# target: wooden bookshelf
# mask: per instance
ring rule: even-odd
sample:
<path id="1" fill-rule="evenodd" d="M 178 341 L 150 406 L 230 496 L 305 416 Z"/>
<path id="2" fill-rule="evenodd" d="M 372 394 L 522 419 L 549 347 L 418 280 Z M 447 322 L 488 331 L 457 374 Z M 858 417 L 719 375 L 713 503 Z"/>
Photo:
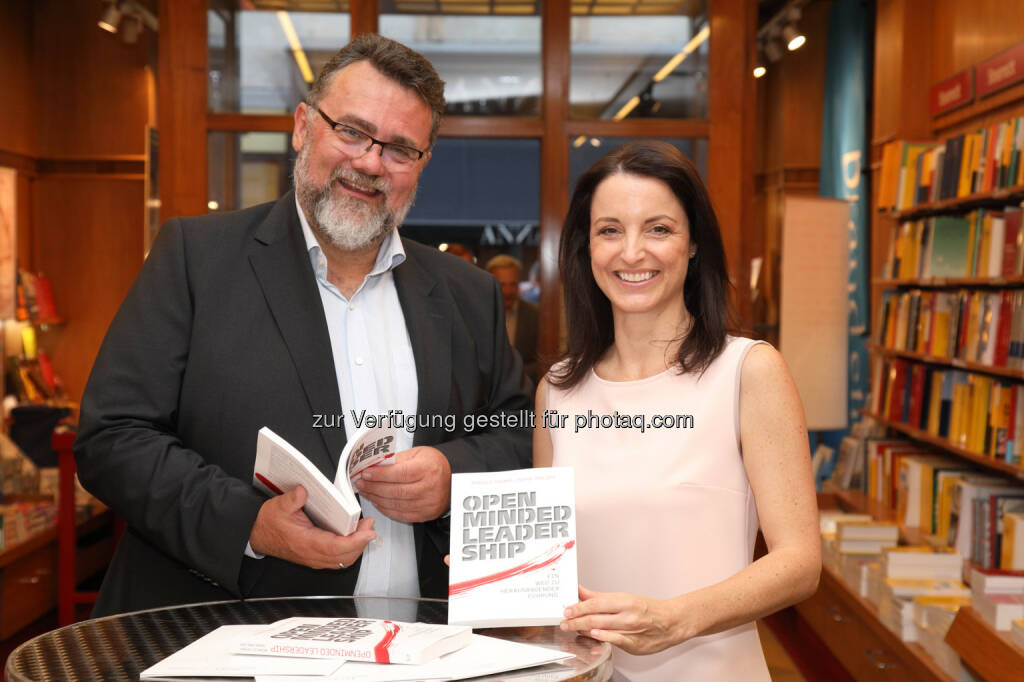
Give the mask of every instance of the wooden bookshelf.
<path id="1" fill-rule="evenodd" d="M 1003 277 L 975 277 L 953 278 L 872 278 L 872 285 L 888 289 L 907 288 L 960 288 L 964 287 L 977 288 L 1016 288 L 1024 286 L 1024 276 L 1005 276 Z"/>
<path id="2" fill-rule="evenodd" d="M 1016 464 L 1011 464 L 998 460 L 958 447 L 947 440 L 911 426 L 884 418 L 864 408 L 861 413 L 915 440 L 929 444 L 975 463 L 984 468 L 1002 473 L 1009 474 L 1024 481 L 1024 468 Z"/>
<path id="3" fill-rule="evenodd" d="M 945 640 L 959 655 L 964 663 L 990 682 L 1019 682 L 1024 676 L 1024 650 L 1017 646 L 1007 632 L 996 631 L 972 607 L 962 607 L 958 612 Z"/>
<path id="4" fill-rule="evenodd" d="M 919 204 L 907 209 L 882 211 L 898 221 L 904 221 L 931 215 L 956 212 L 961 209 L 967 210 L 979 207 L 1004 205 L 1018 202 L 1024 198 L 1024 185 L 1016 185 L 1009 187 L 998 189 L 988 192 L 974 193 L 966 196 Z"/>
<path id="5" fill-rule="evenodd" d="M 965 370 L 990 375 L 1015 379 L 1024 380 L 1024 370 L 989 365 L 952 358 L 928 355 L 915 352 L 892 349 L 873 344 L 869 344 L 868 348 L 869 352 L 889 357 L 897 357 L 919 362 Z"/>
<path id="6" fill-rule="evenodd" d="M 58 530 L 55 526 L 34 534 L 22 541 L 0 550 L 0 639 L 4 639 L 57 605 L 58 562 L 57 541 Z M 106 508 L 76 522 L 76 536 L 81 544 L 76 548 L 75 583 L 99 572 L 107 565 L 114 549 L 114 540 L 112 532 L 113 514 Z"/>

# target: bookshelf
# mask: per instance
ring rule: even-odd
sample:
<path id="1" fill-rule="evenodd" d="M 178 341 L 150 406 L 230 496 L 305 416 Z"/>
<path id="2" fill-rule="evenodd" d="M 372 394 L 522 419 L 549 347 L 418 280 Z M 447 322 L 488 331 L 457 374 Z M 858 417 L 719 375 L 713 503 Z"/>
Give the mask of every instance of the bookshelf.
<path id="1" fill-rule="evenodd" d="M 898 221 L 902 221 L 940 214 L 958 212 L 975 208 L 997 206 L 1019 202 L 1024 198 L 1024 185 L 1014 185 L 1014 186 L 983 192 L 972 193 L 962 197 L 953 198 L 932 202 L 924 202 L 903 210 L 889 210 L 883 211 Z"/>
<path id="2" fill-rule="evenodd" d="M 970 461 L 985 469 L 1005 474 L 1024 480 L 1024 470 L 1020 466 L 995 459 L 958 447 L 943 438 L 937 437 L 927 432 L 910 425 L 890 420 L 866 410 L 861 410 L 863 414 L 909 437 L 914 440 L 932 445 L 944 451 Z"/>
<path id="3" fill-rule="evenodd" d="M 942 356 L 935 356 L 922 353 L 885 348 L 872 344 L 868 345 L 869 352 L 888 357 L 897 357 L 928 364 L 960 369 L 996 376 L 1024 380 L 1024 370 L 1012 368 L 994 366 Z"/>

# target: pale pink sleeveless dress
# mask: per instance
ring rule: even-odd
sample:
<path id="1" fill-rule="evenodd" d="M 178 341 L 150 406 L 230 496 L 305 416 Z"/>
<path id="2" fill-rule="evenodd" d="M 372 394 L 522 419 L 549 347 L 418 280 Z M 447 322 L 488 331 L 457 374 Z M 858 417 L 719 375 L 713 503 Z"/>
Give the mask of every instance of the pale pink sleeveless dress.
<path id="1" fill-rule="evenodd" d="M 592 372 L 570 392 L 549 388 L 545 408 L 569 416 L 562 428 L 548 428 L 553 443 L 553 465 L 575 468 L 579 569 L 580 583 L 591 590 L 635 593 L 657 598 L 668 598 L 720 582 L 751 564 L 758 523 L 754 499 L 744 468 L 739 445 L 739 389 L 741 364 L 755 341 L 730 337 L 724 350 L 702 376 L 681 375 L 674 369 L 638 381 L 610 382 Z M 696 638 L 656 654 L 636 657 L 613 647 L 614 668 L 633 682 L 697 680 L 771 680 L 754 622 L 717 634 Z M 596 414 L 644 415 L 646 423 L 655 415 L 693 415 L 691 428 L 583 428 L 576 432 L 576 415 L 585 415 Z"/>

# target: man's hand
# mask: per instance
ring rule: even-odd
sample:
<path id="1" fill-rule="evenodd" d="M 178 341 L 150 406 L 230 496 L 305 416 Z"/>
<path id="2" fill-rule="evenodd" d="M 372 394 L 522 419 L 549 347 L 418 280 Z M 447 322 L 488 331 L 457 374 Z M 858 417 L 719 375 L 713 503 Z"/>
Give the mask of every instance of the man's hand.
<path id="1" fill-rule="evenodd" d="M 450 502 L 451 470 L 448 460 L 438 449 L 427 446 L 420 446 L 396 453 L 394 465 L 375 466 L 363 471 L 357 485 L 359 492 L 372 502 L 377 509 L 392 519 L 405 522 L 421 522 L 436 519 L 448 509 Z"/>
<path id="2" fill-rule="evenodd" d="M 356 531 L 347 536 L 341 536 L 314 526 L 302 509 L 306 499 L 306 493 L 303 487 L 299 486 L 289 492 L 269 499 L 261 506 L 250 536 L 250 545 L 255 552 L 317 569 L 339 569 L 340 565 L 348 567 L 355 563 L 368 543 L 377 536 L 372 530 L 373 519 L 365 518 L 359 520 Z"/>

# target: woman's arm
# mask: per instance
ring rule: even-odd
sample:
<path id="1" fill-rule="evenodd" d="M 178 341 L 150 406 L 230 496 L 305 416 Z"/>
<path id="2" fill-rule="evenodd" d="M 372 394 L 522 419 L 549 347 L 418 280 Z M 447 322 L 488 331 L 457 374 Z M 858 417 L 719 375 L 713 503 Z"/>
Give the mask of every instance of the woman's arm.
<path id="1" fill-rule="evenodd" d="M 609 642 L 633 654 L 654 653 L 697 636 L 719 632 L 759 618 L 811 596 L 816 589 L 820 570 L 820 547 L 815 490 L 812 478 L 806 426 L 799 395 L 780 354 L 769 346 L 759 345 L 750 350 L 742 368 L 740 395 L 740 425 L 742 454 L 769 552 L 738 573 L 717 584 L 667 600 L 657 600 L 637 595 L 617 593 L 595 593 L 580 587 L 581 602 L 567 609 L 563 629 L 586 631 L 594 638 Z"/>
<path id="2" fill-rule="evenodd" d="M 540 379 L 536 393 L 535 412 L 535 425 L 533 435 L 533 467 L 550 467 L 553 460 L 553 449 L 550 434 L 543 424 L 542 416 L 544 412 L 548 385 L 545 377 Z"/>

